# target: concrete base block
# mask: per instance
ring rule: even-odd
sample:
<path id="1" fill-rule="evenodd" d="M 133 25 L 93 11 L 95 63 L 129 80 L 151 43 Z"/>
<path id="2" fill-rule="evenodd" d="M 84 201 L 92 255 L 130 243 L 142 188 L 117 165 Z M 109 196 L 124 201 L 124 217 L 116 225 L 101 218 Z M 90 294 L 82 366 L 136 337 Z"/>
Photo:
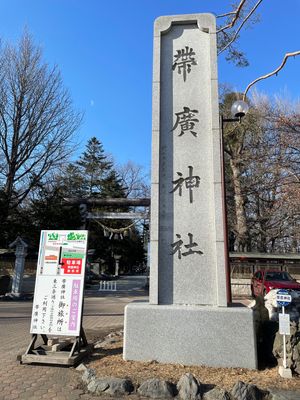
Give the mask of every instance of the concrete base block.
<path id="1" fill-rule="evenodd" d="M 281 377 L 291 379 L 292 377 L 292 372 L 290 368 L 284 368 L 283 366 L 279 366 L 279 374 Z"/>
<path id="2" fill-rule="evenodd" d="M 7 293 L 6 296 L 8 296 L 12 298 L 19 298 L 23 295 L 22 294 L 21 292 L 9 292 L 11 293 Z"/>
<path id="3" fill-rule="evenodd" d="M 173 305 L 151 305 L 147 303 L 130 303 L 125 309 L 125 316 L 124 347 L 123 356 L 125 360 L 148 361 L 155 360 L 162 363 L 170 363 L 188 365 L 203 365 L 215 367 L 235 367 L 257 369 L 257 361 L 256 340 L 252 310 L 242 306 L 224 307 Z"/>

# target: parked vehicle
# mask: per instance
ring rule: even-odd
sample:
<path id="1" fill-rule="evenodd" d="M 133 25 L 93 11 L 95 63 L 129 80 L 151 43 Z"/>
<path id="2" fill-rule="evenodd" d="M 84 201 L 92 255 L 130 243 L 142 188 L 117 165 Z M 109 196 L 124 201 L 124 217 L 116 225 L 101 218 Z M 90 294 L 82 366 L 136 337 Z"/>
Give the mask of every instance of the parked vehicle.
<path id="1" fill-rule="evenodd" d="M 251 292 L 253 297 L 260 296 L 265 296 L 270 290 L 275 289 L 287 289 L 300 290 L 300 285 L 289 273 L 285 271 L 271 270 L 258 270 L 253 276 L 251 280 Z"/>

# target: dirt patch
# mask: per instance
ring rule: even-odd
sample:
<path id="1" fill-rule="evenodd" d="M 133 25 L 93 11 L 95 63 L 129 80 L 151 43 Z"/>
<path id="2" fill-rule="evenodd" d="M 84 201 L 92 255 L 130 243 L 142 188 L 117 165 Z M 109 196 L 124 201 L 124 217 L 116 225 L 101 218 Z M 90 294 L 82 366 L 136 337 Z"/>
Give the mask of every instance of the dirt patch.
<path id="1" fill-rule="evenodd" d="M 228 391 L 230 391 L 234 385 L 238 380 L 256 385 L 262 389 L 275 388 L 289 390 L 300 390 L 300 377 L 295 377 L 292 379 L 284 379 L 279 376 L 277 366 L 273 368 L 261 370 L 250 370 L 242 368 L 217 368 L 197 366 L 187 366 L 175 364 L 163 364 L 152 361 L 147 362 L 127 361 L 122 360 L 123 342 L 122 338 L 113 338 L 114 343 L 107 343 L 100 348 L 95 350 L 85 364 L 89 367 L 95 369 L 98 376 L 111 376 L 130 379 L 135 386 L 150 378 L 157 378 L 171 382 L 176 384 L 183 373 L 191 372 L 202 384 L 209 385 L 216 385 Z"/>

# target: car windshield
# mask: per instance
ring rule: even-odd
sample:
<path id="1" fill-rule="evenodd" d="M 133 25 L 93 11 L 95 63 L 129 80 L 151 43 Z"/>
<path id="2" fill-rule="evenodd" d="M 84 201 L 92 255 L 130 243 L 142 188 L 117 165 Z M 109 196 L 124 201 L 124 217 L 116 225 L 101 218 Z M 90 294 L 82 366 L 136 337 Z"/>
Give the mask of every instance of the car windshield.
<path id="1" fill-rule="evenodd" d="M 279 271 L 277 272 L 267 272 L 265 276 L 265 280 L 268 281 L 293 281 L 293 279 L 290 274 L 284 271 Z"/>

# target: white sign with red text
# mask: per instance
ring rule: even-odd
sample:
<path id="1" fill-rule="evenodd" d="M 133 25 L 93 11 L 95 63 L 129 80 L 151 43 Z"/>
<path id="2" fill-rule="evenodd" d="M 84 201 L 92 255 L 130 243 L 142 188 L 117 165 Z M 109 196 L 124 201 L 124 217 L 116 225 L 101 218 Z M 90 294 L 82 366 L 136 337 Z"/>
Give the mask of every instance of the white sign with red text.
<path id="1" fill-rule="evenodd" d="M 77 231 L 41 231 L 34 297 L 32 313 L 30 333 L 37 334 L 79 336 L 81 325 L 82 304 L 86 261 L 88 232 L 83 230 Z"/>

